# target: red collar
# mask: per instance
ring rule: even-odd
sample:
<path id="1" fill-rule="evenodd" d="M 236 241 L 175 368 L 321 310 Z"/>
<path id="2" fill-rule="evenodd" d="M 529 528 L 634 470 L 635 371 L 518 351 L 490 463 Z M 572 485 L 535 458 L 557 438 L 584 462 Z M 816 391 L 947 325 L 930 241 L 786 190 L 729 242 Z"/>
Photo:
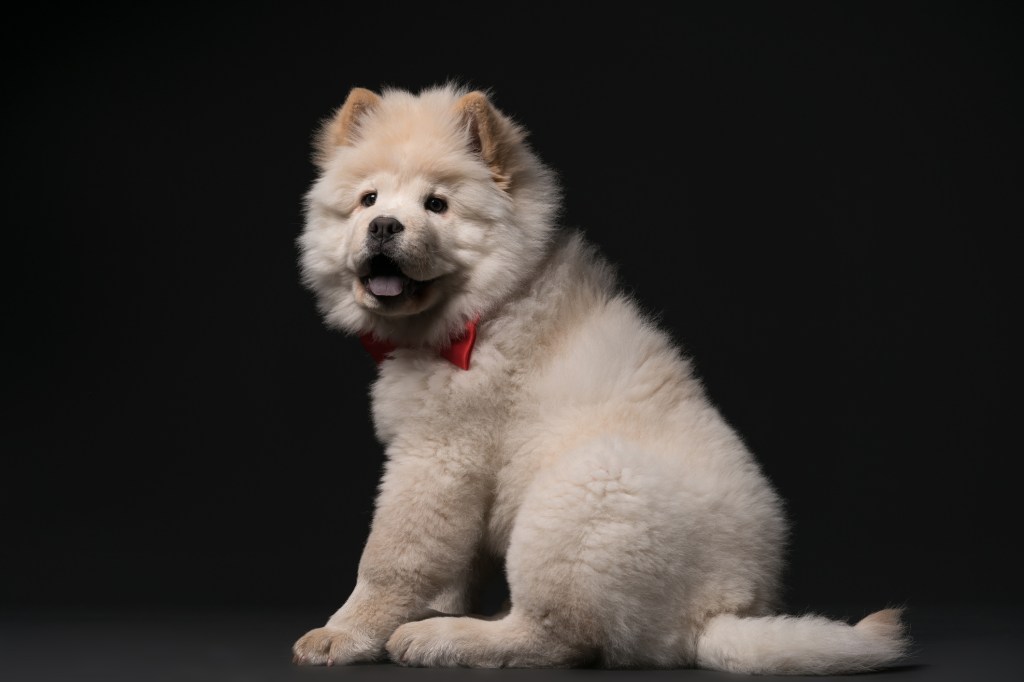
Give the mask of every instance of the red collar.
<path id="1" fill-rule="evenodd" d="M 451 339 L 450 345 L 439 350 L 439 354 L 463 370 L 469 370 L 470 357 L 476 340 L 478 319 L 467 322 L 464 332 Z M 399 345 L 378 339 L 370 332 L 359 337 L 363 345 L 373 358 L 379 366 Z"/>

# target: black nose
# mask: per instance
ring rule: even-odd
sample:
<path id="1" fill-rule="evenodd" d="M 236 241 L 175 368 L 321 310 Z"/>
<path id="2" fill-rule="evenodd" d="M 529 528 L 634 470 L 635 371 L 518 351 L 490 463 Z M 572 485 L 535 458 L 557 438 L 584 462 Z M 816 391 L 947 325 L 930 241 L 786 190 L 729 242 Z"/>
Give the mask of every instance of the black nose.
<path id="1" fill-rule="evenodd" d="M 369 225 L 369 236 L 377 239 L 383 242 L 390 240 L 397 234 L 404 230 L 404 226 L 397 220 L 390 217 L 378 216 L 371 221 Z"/>

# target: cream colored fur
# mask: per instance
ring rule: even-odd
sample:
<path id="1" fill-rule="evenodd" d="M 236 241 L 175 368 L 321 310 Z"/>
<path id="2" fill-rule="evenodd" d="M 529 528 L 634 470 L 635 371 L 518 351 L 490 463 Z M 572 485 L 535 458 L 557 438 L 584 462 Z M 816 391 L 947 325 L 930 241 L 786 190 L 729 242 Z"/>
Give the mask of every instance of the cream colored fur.
<path id="1" fill-rule="evenodd" d="M 447 84 L 415 94 L 393 89 L 379 94 L 357 88 L 321 133 L 317 147 L 318 178 L 307 196 L 307 225 L 300 239 L 303 276 L 328 324 L 352 334 L 373 333 L 400 346 L 381 366 L 372 390 L 372 418 L 388 459 L 352 595 L 324 626 L 308 632 L 294 644 L 295 661 L 304 664 L 338 664 L 387 659 L 418 666 L 511 666 L 704 667 L 743 673 L 856 673 L 898 661 L 906 644 L 897 611 L 878 611 L 856 626 L 820 617 L 776 614 L 787 526 L 780 500 L 743 442 L 709 401 L 686 356 L 619 286 L 613 269 L 581 234 L 556 227 L 561 198 L 555 175 L 532 151 L 523 128 L 491 105 L 488 95 Z M 368 223 L 379 215 L 398 219 L 405 229 L 396 239 L 405 275 L 432 283 L 417 295 L 383 302 L 366 290 Z M 511 596 L 511 610 L 493 619 L 467 616 L 476 567 L 483 555 L 504 559 Z M 436 354 L 454 332 L 479 316 L 479 335 L 468 372 Z M 448 203 L 443 213 L 424 208 L 430 196 Z"/>

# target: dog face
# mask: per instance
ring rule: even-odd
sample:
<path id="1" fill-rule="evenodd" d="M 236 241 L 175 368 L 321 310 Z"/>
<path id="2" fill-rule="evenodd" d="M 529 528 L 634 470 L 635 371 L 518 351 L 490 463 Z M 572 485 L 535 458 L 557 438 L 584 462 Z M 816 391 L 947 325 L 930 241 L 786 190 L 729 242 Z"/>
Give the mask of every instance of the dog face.
<path id="1" fill-rule="evenodd" d="M 497 302 L 522 281 L 541 259 L 559 197 L 551 196 L 552 176 L 526 146 L 521 129 L 495 109 L 483 93 L 465 91 L 449 85 L 414 94 L 389 89 L 380 95 L 356 87 L 320 134 L 316 153 L 320 174 L 307 196 L 305 228 L 299 240 L 303 281 L 316 294 L 327 323 L 352 333 L 372 333 L 398 342 L 437 343 Z"/>

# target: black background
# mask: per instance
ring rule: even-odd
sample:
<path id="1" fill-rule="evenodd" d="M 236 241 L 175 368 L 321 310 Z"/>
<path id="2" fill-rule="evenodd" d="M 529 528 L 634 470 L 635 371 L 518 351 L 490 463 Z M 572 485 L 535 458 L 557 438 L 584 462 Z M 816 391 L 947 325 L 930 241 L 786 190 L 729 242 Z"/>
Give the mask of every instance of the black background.
<path id="1" fill-rule="evenodd" d="M 369 424 L 367 390 L 376 370 L 356 340 L 325 329 L 298 277 L 295 240 L 302 226 L 302 196 L 313 179 L 310 135 L 353 86 L 418 88 L 453 78 L 493 92 L 495 103 L 530 129 L 533 146 L 560 173 L 566 193 L 564 224 L 583 229 L 620 268 L 624 282 L 690 352 L 716 404 L 747 441 L 788 503 L 794 529 L 785 584 L 794 611 L 832 604 L 1020 604 L 1017 325 L 1021 207 L 1021 5 L 973 2 L 647 3 L 573 9 L 561 5 L 336 3 L 115 4 L 13 11 L 4 22 L 5 391 L 0 604 L 21 608 L 308 607 L 330 613 L 349 594 L 383 458 Z"/>

